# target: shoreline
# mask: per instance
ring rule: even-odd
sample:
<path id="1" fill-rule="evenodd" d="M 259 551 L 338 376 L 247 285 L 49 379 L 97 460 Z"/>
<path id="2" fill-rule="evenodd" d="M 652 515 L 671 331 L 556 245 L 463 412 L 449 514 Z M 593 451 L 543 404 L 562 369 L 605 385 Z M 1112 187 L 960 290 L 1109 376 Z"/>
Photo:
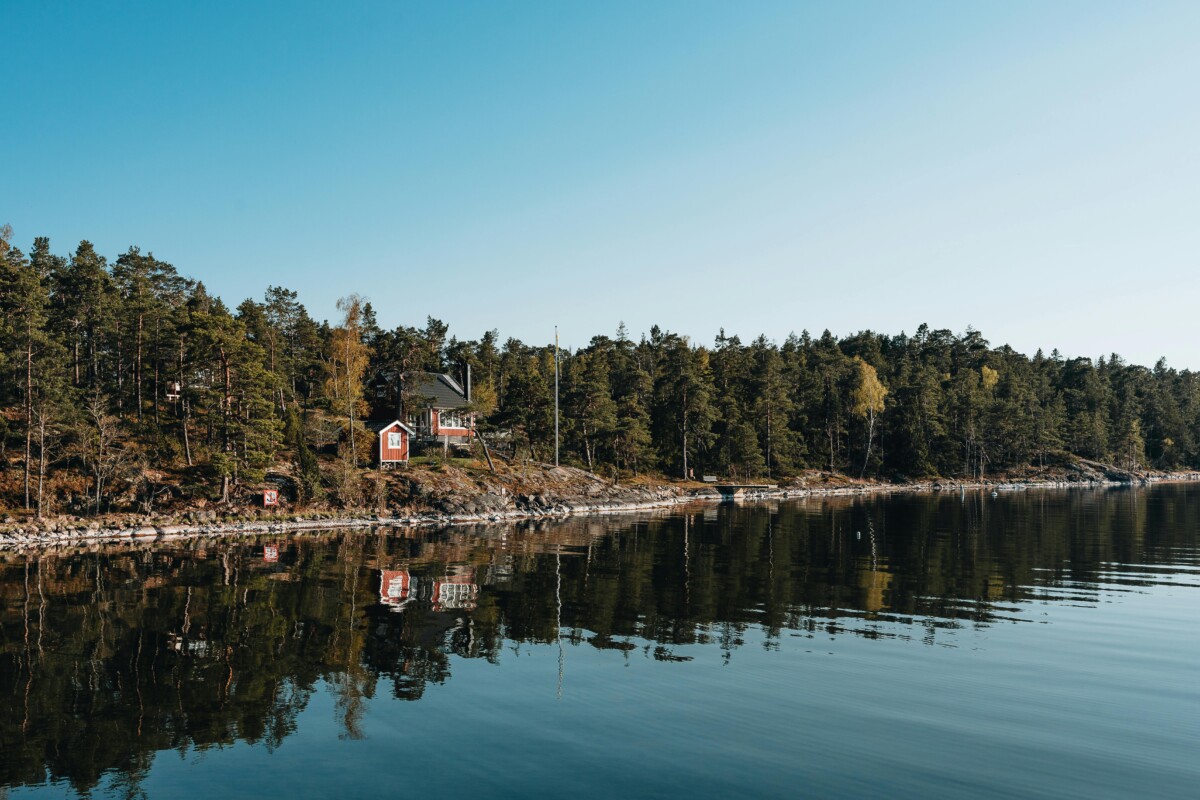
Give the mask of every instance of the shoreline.
<path id="1" fill-rule="evenodd" d="M 976 481 L 932 480 L 901 483 L 865 483 L 833 486 L 783 485 L 776 488 L 749 491 L 736 501 L 725 500 L 715 488 L 689 488 L 667 485 L 654 490 L 627 490 L 628 498 L 600 502 L 588 497 L 562 498 L 548 502 L 535 497 L 523 507 L 479 512 L 459 513 L 430 510 L 400 514 L 364 513 L 335 516 L 297 514 L 290 518 L 180 523 L 139 518 L 128 525 L 104 527 L 99 522 L 79 523 L 63 528 L 41 524 L 12 525 L 0 530 L 0 551 L 25 550 L 50 546 L 137 541 L 152 543 L 194 538 L 247 535 L 304 533 L 332 529 L 390 527 L 404 528 L 507 523 L 535 519 L 567 519 L 572 517 L 624 514 L 642 511 L 667 509 L 693 503 L 752 502 L 771 500 L 880 495 L 894 493 L 936 493 L 971 490 L 1001 492 L 1064 489 L 1088 489 L 1149 486 L 1165 483 L 1200 483 L 1200 472 L 1150 473 L 1131 479 L 1003 479 Z"/>

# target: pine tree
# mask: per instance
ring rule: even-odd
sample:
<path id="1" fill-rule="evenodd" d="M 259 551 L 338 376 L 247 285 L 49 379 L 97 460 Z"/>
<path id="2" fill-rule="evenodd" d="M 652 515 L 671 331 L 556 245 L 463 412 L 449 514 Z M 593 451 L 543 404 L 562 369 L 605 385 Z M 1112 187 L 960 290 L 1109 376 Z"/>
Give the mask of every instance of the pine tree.
<path id="1" fill-rule="evenodd" d="M 112 306 L 114 302 L 112 282 L 106 260 L 96 252 L 91 243 L 85 240 L 78 247 L 67 263 L 53 275 L 53 306 L 56 329 L 66 332 L 71 355 L 73 385 L 83 387 L 93 394 L 102 391 L 104 378 L 102 361 L 107 355 L 105 338 L 113 323 Z"/>
<path id="2" fill-rule="evenodd" d="M 620 324 L 616 338 L 608 349 L 610 383 L 615 404 L 617 421 L 614 436 L 614 465 L 619 469 L 627 469 L 636 474 L 647 466 L 652 458 L 650 404 L 653 388 L 653 379 L 640 363 L 633 342 L 628 338 L 625 326 Z"/>
<path id="3" fill-rule="evenodd" d="M 673 436 L 661 438 L 658 445 L 664 465 L 673 465 L 684 480 L 692 478 L 698 458 L 712 442 L 712 425 L 715 419 L 715 413 L 711 401 L 713 391 L 708 352 L 702 348 L 692 348 L 685 338 L 669 334 L 662 340 L 661 359 L 655 384 L 656 412 L 659 430 L 674 432 Z"/>
<path id="4" fill-rule="evenodd" d="M 608 364 L 603 354 L 584 351 L 567 360 L 568 369 L 564 373 L 566 389 L 565 396 L 565 409 L 569 424 L 568 428 L 574 445 L 583 454 L 589 470 L 594 470 L 599 451 L 611 452 L 617 425 L 616 405 L 612 399 Z"/>
<path id="5" fill-rule="evenodd" d="M 7 334 L 3 337 L 3 350 L 9 354 L 6 383 L 20 390 L 21 420 L 24 436 L 23 475 L 22 484 L 24 509 L 32 509 L 34 502 L 33 459 L 36 398 L 47 366 L 44 362 L 44 354 L 50 342 L 45 330 L 48 294 L 38 269 L 47 262 L 48 242 L 40 238 L 35 244 L 33 261 L 26 259 L 19 249 L 6 246 L 0 262 L 0 316 Z"/>
<path id="6" fill-rule="evenodd" d="M 768 343 L 761 335 L 752 346 L 752 371 L 751 378 L 753 403 L 751 408 L 761 446 L 765 471 L 768 476 L 778 473 L 786 474 L 795 468 L 800 456 L 799 438 L 789 425 L 794 405 L 784 373 L 784 359 L 778 348 Z"/>

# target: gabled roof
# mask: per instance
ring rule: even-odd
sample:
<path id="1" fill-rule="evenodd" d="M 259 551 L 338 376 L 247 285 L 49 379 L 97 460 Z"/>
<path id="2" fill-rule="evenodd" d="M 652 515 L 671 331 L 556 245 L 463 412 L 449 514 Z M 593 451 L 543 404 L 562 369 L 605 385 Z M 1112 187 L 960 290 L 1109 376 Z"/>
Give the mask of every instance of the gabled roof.
<path id="1" fill-rule="evenodd" d="M 411 393 L 422 397 L 433 398 L 433 408 L 438 409 L 449 409 L 460 408 L 468 404 L 466 393 L 462 386 L 449 375 L 443 374 L 422 372 L 405 374 L 406 387 Z"/>
<path id="2" fill-rule="evenodd" d="M 398 426 L 402 428 L 411 435 L 416 435 L 413 430 L 399 420 L 370 420 L 364 423 L 365 427 L 372 432 L 379 433 L 394 426 Z"/>

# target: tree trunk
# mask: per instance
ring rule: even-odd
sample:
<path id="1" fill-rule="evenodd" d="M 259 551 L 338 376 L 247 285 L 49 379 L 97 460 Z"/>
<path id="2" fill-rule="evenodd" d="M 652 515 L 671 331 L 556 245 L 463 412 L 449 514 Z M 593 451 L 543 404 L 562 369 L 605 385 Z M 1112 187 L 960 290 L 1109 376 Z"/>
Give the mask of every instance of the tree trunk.
<path id="1" fill-rule="evenodd" d="M 767 435 L 766 460 L 767 476 L 771 478 L 772 472 L 772 428 L 771 407 L 769 401 L 766 408 L 766 421 Z"/>
<path id="2" fill-rule="evenodd" d="M 33 425 L 32 411 L 33 407 L 32 360 L 32 332 L 31 327 L 27 327 L 26 352 L 26 385 L 25 410 L 26 434 L 24 468 L 24 506 L 26 510 L 31 509 L 31 488 L 30 484 L 31 470 L 31 456 Z"/>
<path id="3" fill-rule="evenodd" d="M 153 397 L 155 422 L 156 426 L 160 426 L 159 394 L 161 381 L 160 371 L 161 363 L 160 349 L 161 337 L 161 316 L 156 314 L 155 329 L 154 351 L 153 355 L 154 361 L 154 388 Z"/>
<path id="4" fill-rule="evenodd" d="M 682 438 L 682 464 L 683 472 L 682 476 L 685 481 L 688 477 L 688 454 L 687 431 L 687 427 L 686 416 L 683 423 Z"/>
<path id="5" fill-rule="evenodd" d="M 865 473 L 868 466 L 872 447 L 873 437 L 873 430 L 875 422 L 875 415 L 873 411 L 869 411 L 869 415 L 868 440 L 862 470 L 860 474 L 860 480 L 865 478 Z"/>
<path id="6" fill-rule="evenodd" d="M 226 454 L 230 453 L 229 423 L 231 412 L 231 368 L 223 345 L 220 349 L 220 356 L 223 377 L 222 420 L 222 452 Z M 223 486 L 223 496 L 227 496 L 227 486 Z"/>
<path id="7" fill-rule="evenodd" d="M 116 393 L 117 409 L 118 415 L 122 415 L 124 408 L 124 396 L 123 392 L 124 380 L 124 368 L 123 359 L 122 340 L 119 321 L 117 321 L 115 334 L 116 346 L 116 377 L 117 389 Z M 100 383 L 97 372 L 97 384 Z"/>
<path id="8" fill-rule="evenodd" d="M 346 347 L 345 360 L 347 381 L 347 396 L 350 433 L 351 456 L 353 466 L 358 467 L 355 429 L 355 403 L 352 383 L 353 379 L 351 367 L 351 355 L 349 338 L 347 340 Z"/>
<path id="9" fill-rule="evenodd" d="M 46 476 L 46 445 L 47 423 L 44 403 L 39 418 L 39 467 L 37 489 L 37 499 L 36 510 L 38 519 L 42 519 L 44 510 L 44 494 L 43 490 Z"/>
<path id="10" fill-rule="evenodd" d="M 188 467 L 193 467 L 193 462 L 188 433 L 188 405 L 185 399 L 182 402 L 182 431 L 185 448 L 185 454 Z"/>
<path id="11" fill-rule="evenodd" d="M 475 436 L 481 445 L 490 471 L 494 475 L 496 471 L 487 444 L 483 437 L 476 431 Z"/>
<path id="12" fill-rule="evenodd" d="M 136 337 L 136 352 L 135 371 L 137 414 L 138 423 L 142 422 L 143 416 L 142 358 L 142 339 L 144 315 L 139 312 Z"/>
<path id="13" fill-rule="evenodd" d="M 682 464 L 683 472 L 682 476 L 685 481 L 688 477 L 688 457 L 687 426 L 688 419 L 687 406 L 687 390 L 685 385 L 682 394 L 681 413 L 682 421 L 682 436 L 681 440 L 682 448 Z"/>
<path id="14" fill-rule="evenodd" d="M 827 432 L 829 443 L 829 468 L 830 472 L 834 472 L 834 435 L 832 426 L 827 424 Z"/>

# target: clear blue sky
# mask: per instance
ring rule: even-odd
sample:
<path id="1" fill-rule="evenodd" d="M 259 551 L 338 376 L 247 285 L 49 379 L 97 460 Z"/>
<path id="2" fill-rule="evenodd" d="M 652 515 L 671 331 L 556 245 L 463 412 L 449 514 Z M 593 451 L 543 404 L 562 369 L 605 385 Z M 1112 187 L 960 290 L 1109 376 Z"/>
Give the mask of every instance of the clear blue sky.
<path id="1" fill-rule="evenodd" d="M 1012 2 L 487 3 L 7 2 L 0 76 L 7 114 L 0 132 L 4 194 L 0 212 L 22 247 L 44 234 L 62 254 L 87 237 L 111 258 L 135 243 L 205 282 L 232 305 L 274 283 L 297 289 L 315 317 L 334 317 L 337 296 L 356 291 L 372 299 L 385 326 L 443 318 L 461 338 L 492 329 L 533 342 L 549 341 L 556 322 L 567 345 L 580 346 L 624 321 L 635 335 L 655 323 L 708 343 L 718 331 L 783 339 L 791 331 L 913 330 L 919 325 L 981 329 L 993 343 L 1095 356 L 1116 350 L 1134 361 L 1200 368 L 1200 3 Z"/>

